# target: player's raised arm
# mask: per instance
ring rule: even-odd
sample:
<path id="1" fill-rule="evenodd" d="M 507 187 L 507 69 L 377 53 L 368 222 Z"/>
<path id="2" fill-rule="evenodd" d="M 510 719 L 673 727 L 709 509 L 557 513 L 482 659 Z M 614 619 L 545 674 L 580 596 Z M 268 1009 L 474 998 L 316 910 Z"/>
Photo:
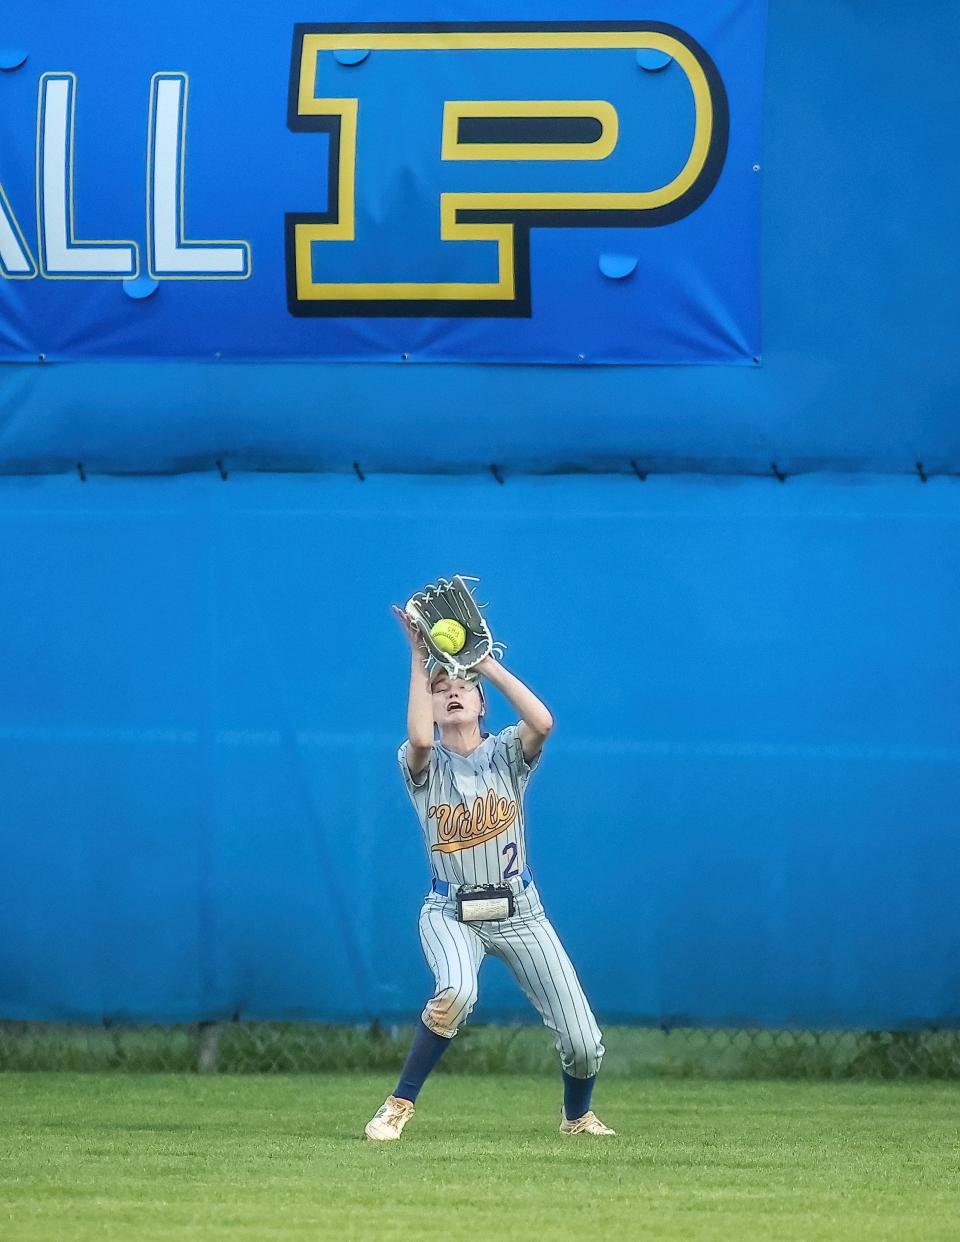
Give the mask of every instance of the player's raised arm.
<path id="1" fill-rule="evenodd" d="M 426 667 L 427 654 L 419 633 L 403 609 L 397 605 L 392 605 L 392 611 L 400 623 L 411 650 L 411 665 L 407 720 L 408 745 L 407 763 L 412 777 L 417 778 L 428 766 L 434 735 L 431 687 Z"/>
<path id="2" fill-rule="evenodd" d="M 478 671 L 503 694 L 520 717 L 519 735 L 524 756 L 528 762 L 538 754 L 553 727 L 553 717 L 545 705 L 527 686 L 489 655 L 476 666 Z"/>

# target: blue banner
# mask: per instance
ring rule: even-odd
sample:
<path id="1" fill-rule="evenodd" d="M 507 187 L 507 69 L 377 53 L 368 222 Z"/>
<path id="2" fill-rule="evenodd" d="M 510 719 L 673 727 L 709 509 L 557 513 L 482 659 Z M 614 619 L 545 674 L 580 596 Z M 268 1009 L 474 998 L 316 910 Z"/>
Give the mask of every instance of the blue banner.
<path id="1" fill-rule="evenodd" d="M 478 12 L 471 5 L 405 6 L 341 5 L 166 4 L 161 24 L 150 7 L 129 7 L 119 28 L 112 3 L 93 0 L 83 6 L 51 4 L 40 27 L 26 10 L 7 16 L 0 96 L 0 357 L 6 360 L 132 357 L 671 363 L 753 363 L 759 355 L 760 118 L 767 0 L 661 0 L 648 20 L 636 20 L 634 6 L 610 5 L 603 21 L 584 20 L 583 5 L 559 4 L 545 22 L 516 5 Z"/>

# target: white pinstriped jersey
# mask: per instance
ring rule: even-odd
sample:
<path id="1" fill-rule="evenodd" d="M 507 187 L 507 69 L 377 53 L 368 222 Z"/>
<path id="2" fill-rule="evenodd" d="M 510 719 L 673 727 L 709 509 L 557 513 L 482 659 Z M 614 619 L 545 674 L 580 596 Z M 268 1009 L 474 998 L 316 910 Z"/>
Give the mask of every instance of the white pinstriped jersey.
<path id="1" fill-rule="evenodd" d="M 497 734 L 488 735 L 470 755 L 462 756 L 435 742 L 431 752 L 428 767 L 419 784 L 413 782 L 406 760 L 408 741 L 402 743 L 397 755 L 407 789 L 416 810 L 434 875 L 455 885 L 499 884 L 519 875 L 526 868 L 525 829 L 523 798 L 529 776 L 539 761 L 539 754 L 529 764 L 523 754 L 517 725 L 511 725 Z"/>

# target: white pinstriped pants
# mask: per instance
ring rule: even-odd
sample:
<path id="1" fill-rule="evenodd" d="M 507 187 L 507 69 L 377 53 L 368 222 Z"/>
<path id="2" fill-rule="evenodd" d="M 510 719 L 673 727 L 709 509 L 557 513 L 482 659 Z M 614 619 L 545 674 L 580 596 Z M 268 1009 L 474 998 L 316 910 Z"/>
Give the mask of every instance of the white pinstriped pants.
<path id="1" fill-rule="evenodd" d="M 456 900 L 432 894 L 426 897 L 419 918 L 420 943 L 436 981 L 436 990 L 422 1012 L 422 1021 L 433 1033 L 452 1039 L 466 1020 L 477 1001 L 478 970 L 487 952 L 503 960 L 543 1019 L 544 1025 L 553 1033 L 563 1069 L 573 1077 L 584 1078 L 597 1074 L 604 1051 L 599 1029 L 575 971 L 544 911 L 533 884 L 515 898 L 515 915 L 509 920 L 464 924 L 456 919 Z"/>

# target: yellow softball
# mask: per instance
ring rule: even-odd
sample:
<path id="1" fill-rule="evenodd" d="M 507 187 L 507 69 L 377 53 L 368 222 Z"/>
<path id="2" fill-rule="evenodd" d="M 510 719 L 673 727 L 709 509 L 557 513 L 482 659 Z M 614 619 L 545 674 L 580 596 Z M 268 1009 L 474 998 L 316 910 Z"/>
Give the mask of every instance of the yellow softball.
<path id="1" fill-rule="evenodd" d="M 456 654 L 462 650 L 466 641 L 466 630 L 460 623 L 452 619 L 443 619 L 433 625 L 430 632 L 431 636 L 438 647 L 443 651 L 450 654 Z"/>

